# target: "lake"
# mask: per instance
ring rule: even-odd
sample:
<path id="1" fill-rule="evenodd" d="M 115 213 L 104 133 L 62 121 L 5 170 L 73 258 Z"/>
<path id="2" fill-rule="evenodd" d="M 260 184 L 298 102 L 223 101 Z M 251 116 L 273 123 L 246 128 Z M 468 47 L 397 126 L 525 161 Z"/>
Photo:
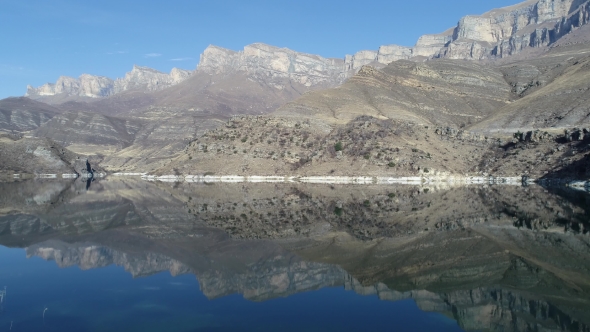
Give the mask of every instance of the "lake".
<path id="1" fill-rule="evenodd" d="M 590 196 L 587 192 L 560 187 L 524 186 L 484 186 L 338 185 L 292 183 L 222 184 L 145 182 L 137 179 L 108 177 L 94 182 L 47 180 L 0 183 L 0 331 L 466 331 L 590 331 Z"/>

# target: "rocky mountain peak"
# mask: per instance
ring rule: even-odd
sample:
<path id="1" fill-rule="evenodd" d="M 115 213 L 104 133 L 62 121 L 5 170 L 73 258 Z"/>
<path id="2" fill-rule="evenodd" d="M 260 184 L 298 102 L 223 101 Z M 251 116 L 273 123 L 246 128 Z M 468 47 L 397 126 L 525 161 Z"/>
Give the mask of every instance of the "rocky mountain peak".
<path id="1" fill-rule="evenodd" d="M 114 80 L 107 77 L 87 74 L 83 74 L 78 78 L 63 76 L 59 77 L 56 83 L 47 83 L 37 88 L 31 86 L 27 86 L 27 92 L 25 96 L 36 99 L 53 96 L 67 98 L 83 97 L 94 98 L 98 98 L 110 96 L 120 92 L 130 90 L 153 91 L 163 89 L 179 83 L 189 77 L 192 73 L 192 71 L 174 68 L 167 74 L 151 68 L 142 66 L 134 65 L 131 71 L 126 73 L 125 77 Z"/>
<path id="2" fill-rule="evenodd" d="M 197 71 L 212 74 L 227 74 L 239 71 L 243 72 L 256 79 L 264 80 L 288 79 L 309 87 L 321 84 L 333 85 L 341 83 L 347 76 L 347 71 L 341 59 L 324 58 L 320 56 L 297 52 L 289 49 L 272 46 L 261 43 L 246 45 L 242 51 L 235 51 L 211 45 L 201 55 Z"/>
<path id="3" fill-rule="evenodd" d="M 371 63 L 386 64 L 396 60 L 405 59 L 443 58 L 472 60 L 501 58 L 519 53 L 528 48 L 532 48 L 549 46 L 563 36 L 587 24 L 590 20 L 590 0 L 529 0 L 516 5 L 492 10 L 481 15 L 469 15 L 461 18 L 456 26 L 438 34 L 422 35 L 413 48 L 394 45 L 381 46 L 378 51 L 360 51 L 353 55 L 346 56 L 347 68 L 357 71 L 363 66 Z"/>
<path id="4" fill-rule="evenodd" d="M 191 72 L 187 70 L 182 70 L 177 68 L 173 68 L 170 74 L 167 74 L 151 68 L 142 66 L 134 65 L 132 70 L 126 74 L 124 78 L 117 79 L 114 83 L 114 89 L 116 93 L 129 90 L 152 91 L 160 90 L 176 84 L 190 76 Z"/>

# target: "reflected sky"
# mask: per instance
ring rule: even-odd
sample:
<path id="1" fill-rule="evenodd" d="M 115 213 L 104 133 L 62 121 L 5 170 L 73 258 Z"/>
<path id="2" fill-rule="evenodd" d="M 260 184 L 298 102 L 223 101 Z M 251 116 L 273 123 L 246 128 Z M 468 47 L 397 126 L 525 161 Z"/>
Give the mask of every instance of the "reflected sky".
<path id="1" fill-rule="evenodd" d="M 206 185 L 170 184 L 106 178 L 86 187 L 86 182 L 30 181 L 0 185 L 0 288 L 8 287 L 0 319 L 0 331 L 219 331 L 242 330 L 265 331 L 390 331 L 481 331 L 586 331 L 590 325 L 590 273 L 589 194 L 564 188 L 524 187 L 495 187 L 331 186 L 291 184 Z"/>
<path id="2" fill-rule="evenodd" d="M 85 271 L 75 267 L 59 269 L 54 262 L 48 262 L 36 257 L 26 258 L 24 250 L 0 247 L 0 256 L 5 267 L 0 274 L 0 282 L 7 285 L 7 294 L 0 320 L 0 329 L 9 330 L 12 322 L 12 331 L 111 331 L 115 330 L 134 331 L 226 331 L 237 330 L 260 331 L 389 331 L 393 329 L 400 331 L 435 330 L 444 331 L 461 331 L 455 321 L 440 314 L 424 312 L 418 308 L 413 300 L 382 301 L 376 296 L 362 296 L 341 287 L 330 287 L 261 302 L 248 301 L 238 294 L 210 300 L 200 292 L 198 282 L 193 275 L 172 276 L 166 272 L 142 278 L 134 278 L 121 267 L 113 266 Z"/>

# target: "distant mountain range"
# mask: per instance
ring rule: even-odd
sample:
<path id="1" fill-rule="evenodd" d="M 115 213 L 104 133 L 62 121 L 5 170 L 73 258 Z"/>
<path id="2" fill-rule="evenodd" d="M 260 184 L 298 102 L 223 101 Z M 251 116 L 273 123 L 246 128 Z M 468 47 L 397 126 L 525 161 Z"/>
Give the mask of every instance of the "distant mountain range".
<path id="1" fill-rule="evenodd" d="M 230 117 L 240 115 L 264 115 L 274 118 L 308 121 L 328 131 L 334 131 L 360 116 L 409 122 L 433 128 L 439 126 L 474 131 L 482 134 L 509 137 L 513 132 L 540 129 L 561 130 L 574 127 L 590 127 L 590 24 L 590 0 L 529 0 L 517 5 L 490 11 L 481 15 L 462 17 L 456 26 L 440 34 L 421 36 L 414 47 L 386 45 L 375 51 L 361 51 L 341 59 L 332 59 L 259 43 L 245 46 L 240 52 L 212 46 L 204 50 L 196 69 L 192 71 L 174 68 L 169 74 L 136 65 L 124 78 L 113 79 L 85 74 L 78 78 L 60 77 L 56 83 L 48 83 L 38 88 L 28 87 L 26 97 L 0 100 L 0 130 L 25 133 L 32 136 L 49 138 L 77 153 L 99 155 L 106 169 L 153 171 L 165 167 L 171 169 L 171 160 L 182 156 L 188 144 L 213 129 L 222 127 Z M 253 134 L 262 129 L 253 126 Z"/>
<path id="2" fill-rule="evenodd" d="M 287 78 L 309 87 L 325 82 L 340 83 L 363 66 L 370 64 L 388 64 L 394 61 L 413 59 L 418 61 L 435 58 L 479 60 L 503 58 L 537 48 L 547 47 L 562 37 L 588 23 L 590 12 L 590 2 L 581 0 L 529 0 L 513 6 L 492 10 L 481 15 L 462 17 L 456 26 L 441 33 L 421 36 L 413 47 L 394 45 L 383 45 L 376 51 L 363 50 L 353 55 L 346 55 L 344 60 L 323 58 L 319 56 L 295 52 L 288 49 L 261 44 L 247 45 L 243 51 L 237 52 L 210 45 L 203 53 L 196 70 L 212 74 L 228 74 L 238 71 L 243 71 L 257 76 L 262 79 L 275 78 Z M 113 80 L 106 77 L 83 74 L 78 79 L 62 76 L 54 83 L 48 83 L 38 88 L 28 86 L 26 96 L 36 99 L 51 96 L 84 97 L 93 98 L 106 97 L 129 90 L 150 91 L 161 90 L 184 81 L 191 75 L 191 71 L 174 68 L 169 75 L 146 67 L 134 66 L 131 72 L 127 73 L 124 78 Z M 47 102 L 64 101 L 57 98 L 45 98 Z M 280 89 L 281 85 L 277 83 L 276 88 Z"/>

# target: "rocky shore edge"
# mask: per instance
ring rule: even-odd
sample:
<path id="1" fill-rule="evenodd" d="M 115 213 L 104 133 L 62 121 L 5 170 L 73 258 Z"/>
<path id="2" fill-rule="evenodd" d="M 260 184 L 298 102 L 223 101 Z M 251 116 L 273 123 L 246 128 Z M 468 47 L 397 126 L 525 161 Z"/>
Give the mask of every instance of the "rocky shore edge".
<path id="1" fill-rule="evenodd" d="M 150 175 L 146 173 L 115 173 L 111 175 L 118 177 L 138 176 L 143 180 L 148 181 L 171 182 L 202 183 L 293 183 L 359 185 L 392 185 L 396 184 L 419 185 L 425 186 L 430 185 L 446 185 L 450 186 L 473 185 L 501 185 L 524 186 L 533 184 L 566 186 L 572 188 L 590 191 L 590 180 L 548 179 L 533 179 L 526 176 L 507 177 L 485 176 L 457 175 L 417 176 L 400 177 L 392 176 L 275 176 L 267 176 L 211 175 L 206 174 L 198 175 Z"/>

